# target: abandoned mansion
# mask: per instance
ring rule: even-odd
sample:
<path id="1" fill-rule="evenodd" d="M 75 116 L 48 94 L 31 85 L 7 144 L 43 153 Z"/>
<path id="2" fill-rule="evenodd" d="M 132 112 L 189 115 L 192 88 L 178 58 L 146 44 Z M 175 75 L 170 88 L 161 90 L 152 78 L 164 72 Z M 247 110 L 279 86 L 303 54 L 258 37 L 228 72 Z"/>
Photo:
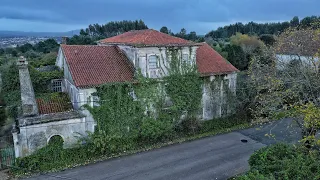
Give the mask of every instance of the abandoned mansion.
<path id="1" fill-rule="evenodd" d="M 71 45 L 61 44 L 56 61 L 56 66 L 63 70 L 64 78 L 53 82 L 58 91 L 65 92 L 69 95 L 70 101 L 70 108 L 53 111 L 44 106 L 44 103 L 36 99 L 33 90 L 32 84 L 28 70 L 26 59 L 21 58 L 18 63 L 19 70 L 23 116 L 18 119 L 18 124 L 13 132 L 16 156 L 19 157 L 28 155 L 40 147 L 44 146 L 49 142 L 50 138 L 57 135 L 63 138 L 65 148 L 73 145 L 78 140 L 74 137 L 74 133 L 94 132 L 95 121 L 89 111 L 82 107 L 86 104 L 93 107 L 97 98 L 97 89 L 101 84 L 120 82 L 130 82 L 135 80 L 135 75 L 139 70 L 144 77 L 160 79 L 168 74 L 168 68 L 171 57 L 166 53 L 166 49 L 171 48 L 178 49 L 179 58 L 185 63 L 195 65 L 202 78 L 206 80 L 202 86 L 202 110 L 201 119 L 208 120 L 226 115 L 228 111 L 224 94 L 226 85 L 231 92 L 235 93 L 238 70 L 206 43 L 196 43 L 162 33 L 152 29 L 131 31 L 119 35 L 98 41 L 96 45 Z M 214 81 L 217 77 L 222 78 L 221 84 L 215 84 L 218 91 L 213 92 L 210 82 Z"/>

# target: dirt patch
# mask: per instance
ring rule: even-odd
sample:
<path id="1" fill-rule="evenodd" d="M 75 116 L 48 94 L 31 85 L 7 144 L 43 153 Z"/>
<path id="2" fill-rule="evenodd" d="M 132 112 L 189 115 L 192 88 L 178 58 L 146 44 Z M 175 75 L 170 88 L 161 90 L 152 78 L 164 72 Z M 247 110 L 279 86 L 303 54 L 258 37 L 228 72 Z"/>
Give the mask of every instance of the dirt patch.
<path id="1" fill-rule="evenodd" d="M 0 180 L 17 180 L 17 179 L 12 177 L 10 174 L 8 169 L 6 170 L 0 170 Z"/>

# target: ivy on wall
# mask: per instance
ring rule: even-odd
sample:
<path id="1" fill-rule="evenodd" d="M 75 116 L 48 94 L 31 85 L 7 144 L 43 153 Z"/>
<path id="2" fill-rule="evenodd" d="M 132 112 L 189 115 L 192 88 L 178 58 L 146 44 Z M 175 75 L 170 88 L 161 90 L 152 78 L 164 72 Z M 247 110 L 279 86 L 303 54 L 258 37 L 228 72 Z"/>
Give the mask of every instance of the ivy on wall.
<path id="1" fill-rule="evenodd" d="M 23 168 L 15 173 L 22 173 L 48 171 L 54 169 L 60 169 L 89 162 L 102 157 L 109 157 L 118 154 L 151 148 L 163 143 L 177 142 L 181 139 L 194 139 L 205 136 L 228 131 L 239 128 L 248 122 L 236 118 L 224 119 L 219 119 L 200 122 L 199 110 L 201 111 L 202 88 L 204 83 L 204 79 L 200 77 L 195 64 L 184 64 L 181 58 L 179 49 L 171 49 L 167 48 L 166 53 L 171 55 L 171 60 L 167 68 L 169 67 L 167 76 L 160 79 L 156 79 L 145 77 L 138 71 L 135 82 L 108 83 L 97 88 L 97 93 L 91 95 L 100 97 L 97 103 L 95 102 L 96 107 L 91 108 L 87 104 L 86 107 L 92 114 L 97 123 L 96 131 L 85 137 L 79 139 L 81 143 L 76 149 L 65 149 L 60 151 L 55 154 L 43 153 L 49 148 L 45 147 L 31 156 L 20 159 L 16 165 Z M 63 158 L 56 162 L 56 155 Z M 33 162 L 38 162 L 37 166 L 33 166 Z M 164 60 L 160 56 L 159 61 Z M 47 161 L 41 161 L 41 159 L 47 159 Z"/>

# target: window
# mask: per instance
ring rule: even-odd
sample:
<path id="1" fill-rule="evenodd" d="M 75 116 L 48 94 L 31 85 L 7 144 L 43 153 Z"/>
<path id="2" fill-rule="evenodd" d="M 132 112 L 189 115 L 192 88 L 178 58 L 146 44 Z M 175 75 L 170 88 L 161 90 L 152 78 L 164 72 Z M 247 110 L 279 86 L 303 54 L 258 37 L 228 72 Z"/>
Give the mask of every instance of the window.
<path id="1" fill-rule="evenodd" d="M 189 55 L 187 54 L 183 54 L 182 57 L 182 62 L 185 63 L 189 63 Z"/>
<path id="2" fill-rule="evenodd" d="M 52 80 L 52 91 L 55 92 L 62 92 L 62 80 L 58 79 L 60 80 Z"/>
<path id="3" fill-rule="evenodd" d="M 129 94 L 132 98 L 135 102 L 137 99 L 137 97 L 134 91 L 135 90 L 131 90 L 129 93 Z"/>
<path id="4" fill-rule="evenodd" d="M 100 99 L 97 95 L 93 95 L 92 98 L 93 103 L 93 107 L 99 107 L 100 105 Z"/>
<path id="5" fill-rule="evenodd" d="M 149 64 L 149 69 L 157 69 L 158 68 L 157 57 L 156 55 L 153 55 L 149 56 L 149 63 L 148 66 Z"/>

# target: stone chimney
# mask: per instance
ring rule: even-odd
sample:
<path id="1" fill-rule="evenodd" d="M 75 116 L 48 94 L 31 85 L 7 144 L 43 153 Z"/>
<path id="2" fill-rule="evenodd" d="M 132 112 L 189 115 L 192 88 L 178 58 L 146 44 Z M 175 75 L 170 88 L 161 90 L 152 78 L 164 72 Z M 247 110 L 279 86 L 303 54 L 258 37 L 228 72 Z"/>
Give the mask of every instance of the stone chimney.
<path id="1" fill-rule="evenodd" d="M 23 117 L 37 116 L 38 114 L 38 109 L 32 84 L 30 76 L 28 69 L 28 63 L 26 59 L 22 55 L 18 60 L 17 65 L 19 69 L 20 86 L 21 92 L 21 97 L 22 109 Z"/>
<path id="2" fill-rule="evenodd" d="M 64 35 L 61 39 L 61 44 L 67 44 L 67 37 L 65 36 Z"/>

